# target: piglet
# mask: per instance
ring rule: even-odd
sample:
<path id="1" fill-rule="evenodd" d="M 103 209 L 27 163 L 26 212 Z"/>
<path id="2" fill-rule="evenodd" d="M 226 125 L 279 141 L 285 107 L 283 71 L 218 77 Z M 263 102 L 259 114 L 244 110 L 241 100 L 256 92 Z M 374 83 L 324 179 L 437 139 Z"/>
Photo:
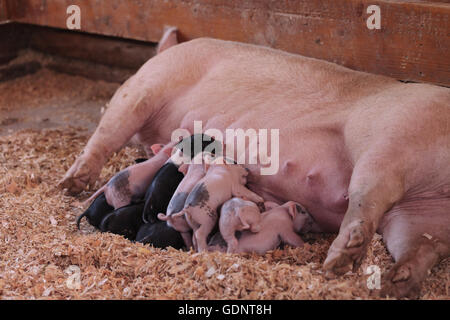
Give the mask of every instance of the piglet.
<path id="1" fill-rule="evenodd" d="M 142 215 L 143 221 L 153 223 L 158 222 L 157 214 L 161 212 L 166 212 L 169 202 L 178 186 L 185 176 L 177 169 L 185 163 L 189 163 L 198 154 L 209 147 L 217 146 L 217 141 L 205 134 L 195 134 L 185 138 L 174 145 L 171 156 L 161 168 L 157 171 L 146 192 L 145 197 L 145 206 Z M 154 145 L 152 150 L 158 147 Z"/>
<path id="2" fill-rule="evenodd" d="M 142 220 L 146 223 L 153 223 L 157 222 L 157 214 L 162 211 L 166 210 L 170 200 L 179 184 L 182 180 L 184 176 L 178 169 L 176 165 L 169 160 L 158 170 L 145 195 L 145 205 L 141 213 Z"/>
<path id="3" fill-rule="evenodd" d="M 142 212 L 144 205 L 144 201 L 138 203 L 129 205 L 115 210 L 104 217 L 99 227 L 102 232 L 108 232 L 116 234 L 121 235 L 130 240 L 135 240 L 137 232 L 143 224 L 142 217 Z"/>
<path id="4" fill-rule="evenodd" d="M 77 218 L 77 225 L 78 229 L 82 218 L 86 217 L 89 223 L 99 229 L 101 223 L 104 218 L 114 210 L 114 207 L 110 206 L 107 201 L 104 193 L 97 193 L 95 194 L 99 194 L 85 212 Z M 136 164 L 144 162 L 148 160 L 144 158 L 139 158 L 134 160 Z M 156 150 L 160 150 L 164 145 L 154 145 Z M 91 199 L 95 197 L 92 195 Z"/>
<path id="5" fill-rule="evenodd" d="M 84 213 L 79 216 L 76 221 L 77 227 L 80 230 L 80 223 L 83 217 L 86 217 L 89 223 L 98 229 L 102 221 L 109 213 L 113 212 L 114 208 L 107 203 L 104 193 L 101 193 L 93 202 Z"/>
<path id="6" fill-rule="evenodd" d="M 89 202 L 97 197 L 99 194 L 104 193 L 108 204 L 116 209 L 120 208 L 139 201 L 143 198 L 149 185 L 152 181 L 156 173 L 160 169 L 170 156 L 173 144 L 165 146 L 161 151 L 154 151 L 155 155 L 148 160 L 131 166 L 121 171 L 111 178 L 108 183 L 101 188 L 86 201 Z M 158 144 L 152 146 L 152 150 L 161 146 Z"/>
<path id="7" fill-rule="evenodd" d="M 261 228 L 259 232 L 255 233 L 248 231 L 243 231 L 238 240 L 237 252 L 254 252 L 262 254 L 270 250 L 276 249 L 280 244 L 287 244 L 296 247 L 303 246 L 303 241 L 298 234 L 303 227 L 311 225 L 311 217 L 301 205 L 293 201 L 289 201 L 282 205 L 273 208 L 261 214 Z"/>
<path id="8" fill-rule="evenodd" d="M 220 232 L 227 245 L 227 252 L 232 253 L 236 252 L 238 245 L 238 241 L 235 236 L 236 231 L 241 231 L 248 230 L 251 232 L 259 232 L 261 228 L 261 214 L 259 208 L 255 203 L 239 198 L 232 198 L 223 204 L 220 214 L 219 225 Z"/>
<path id="9" fill-rule="evenodd" d="M 227 244 L 225 240 L 223 238 L 219 230 L 218 232 L 214 233 L 212 233 L 208 242 L 208 251 L 212 252 L 216 251 L 225 253 L 226 251 L 227 253 Z M 238 234 L 241 232 L 237 232 Z"/>
<path id="10" fill-rule="evenodd" d="M 184 247 L 184 243 L 183 239 L 178 231 L 173 228 L 168 226 L 165 222 L 159 221 L 155 223 L 147 223 L 142 225 L 139 230 L 136 236 L 136 241 L 145 244 L 149 244 L 156 248 L 160 248 L 163 249 L 168 247 L 172 247 L 176 249 L 181 249 Z"/>
<path id="11" fill-rule="evenodd" d="M 257 203 L 263 202 L 262 198 L 245 187 L 247 180 L 248 171 L 240 165 L 230 163 L 222 157 L 219 157 L 210 164 L 204 163 L 206 174 L 195 186 L 188 196 L 185 203 L 184 209 L 180 212 L 166 218 L 172 225 L 176 225 L 176 219 L 183 219 L 183 214 L 186 218 L 187 222 L 193 231 L 193 242 L 195 249 L 200 252 L 208 250 L 207 242 L 207 238 L 209 234 L 214 228 L 218 220 L 217 208 L 233 197 L 243 197 Z M 158 217 L 164 220 L 163 214 Z"/>
<path id="12" fill-rule="evenodd" d="M 199 180 L 203 178 L 206 174 L 203 165 L 204 154 L 201 153 L 195 156 L 191 164 L 182 164 L 178 170 L 185 176 L 178 186 L 171 199 L 167 207 L 166 214 L 161 213 L 157 215 L 160 220 L 167 221 L 167 225 L 174 228 L 181 233 L 186 246 L 189 249 L 192 245 L 192 241 L 191 228 L 183 215 L 180 219 L 169 219 L 170 216 L 183 210 L 187 197 Z"/>

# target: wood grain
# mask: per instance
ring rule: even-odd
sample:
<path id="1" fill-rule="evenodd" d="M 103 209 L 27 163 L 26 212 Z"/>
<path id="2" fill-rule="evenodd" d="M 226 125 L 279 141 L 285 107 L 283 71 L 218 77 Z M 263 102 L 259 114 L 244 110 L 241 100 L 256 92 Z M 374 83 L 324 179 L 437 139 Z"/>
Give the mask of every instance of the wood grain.
<path id="1" fill-rule="evenodd" d="M 156 46 L 151 43 L 133 40 L 119 39 L 108 37 L 77 32 L 69 32 L 52 28 L 36 27 L 31 32 L 31 34 L 29 46 L 33 49 L 64 57 L 90 61 L 91 62 L 136 70 L 149 59 L 156 54 Z"/>
<path id="2" fill-rule="evenodd" d="M 28 46 L 29 38 L 29 29 L 25 26 L 15 23 L 9 23 L 5 24 L 0 24 L 0 64 L 6 63 L 15 58 L 20 50 L 25 48 Z"/>
<path id="3" fill-rule="evenodd" d="M 5 22 L 8 21 L 9 17 L 7 5 L 7 0 L 0 0 L 0 24 Z"/>
<path id="4" fill-rule="evenodd" d="M 12 18 L 20 22 L 66 28 L 66 8 L 73 3 L 79 5 L 82 13 L 81 21 L 82 31 L 145 41 L 158 41 L 166 25 L 178 26 L 183 41 L 204 36 L 264 45 L 337 63 L 353 69 L 390 76 L 401 80 L 427 82 L 450 86 L 450 3 L 446 2 L 417 1 L 371 0 L 284 0 L 246 0 L 165 0 L 110 0 L 106 1 L 94 0 L 8 0 Z M 367 6 L 377 4 L 381 9 L 381 30 L 369 30 L 366 26 Z"/>

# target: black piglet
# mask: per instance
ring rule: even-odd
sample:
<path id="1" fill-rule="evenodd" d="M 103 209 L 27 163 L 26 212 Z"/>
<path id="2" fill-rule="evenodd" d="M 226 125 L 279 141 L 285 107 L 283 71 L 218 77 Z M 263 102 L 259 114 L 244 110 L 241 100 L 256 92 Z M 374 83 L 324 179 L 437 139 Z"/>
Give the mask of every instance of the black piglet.
<path id="1" fill-rule="evenodd" d="M 76 223 L 79 230 L 80 228 L 80 223 L 83 217 L 86 217 L 88 222 L 95 227 L 99 228 L 102 221 L 108 214 L 114 211 L 114 208 L 107 203 L 104 193 L 101 193 L 92 203 L 86 211 L 77 218 Z"/>

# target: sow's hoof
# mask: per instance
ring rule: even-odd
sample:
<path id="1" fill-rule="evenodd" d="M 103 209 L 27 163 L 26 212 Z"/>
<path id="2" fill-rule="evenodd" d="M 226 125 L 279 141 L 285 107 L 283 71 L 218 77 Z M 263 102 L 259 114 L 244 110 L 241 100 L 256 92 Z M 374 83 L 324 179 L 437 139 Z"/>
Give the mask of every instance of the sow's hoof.
<path id="1" fill-rule="evenodd" d="M 63 179 L 59 182 L 58 186 L 61 188 L 66 189 L 69 194 L 74 195 L 78 194 L 86 188 L 88 184 L 92 185 L 96 180 L 100 172 L 100 169 L 95 169 L 95 167 L 91 165 L 89 161 L 86 161 L 83 157 L 79 157 L 65 175 Z"/>
<path id="2" fill-rule="evenodd" d="M 349 271 L 355 272 L 360 266 L 365 255 L 368 243 L 371 238 L 367 234 L 362 221 L 354 221 L 341 230 L 337 237 L 333 242 L 328 252 L 327 258 L 324 263 L 324 268 L 327 272 L 326 276 L 331 278 L 335 276 L 344 274 Z"/>
<path id="3" fill-rule="evenodd" d="M 426 274 L 421 274 L 416 270 L 418 269 L 414 261 L 403 261 L 395 264 L 390 271 L 383 276 L 381 286 L 381 296 L 386 297 L 406 298 L 417 299 L 420 295 L 422 281 L 426 276 Z"/>
<path id="4" fill-rule="evenodd" d="M 85 212 L 78 217 L 76 222 L 78 230 L 81 221 L 83 217 L 86 217 L 88 222 L 95 227 L 99 228 L 102 221 L 107 215 L 113 212 L 114 208 L 107 203 L 106 198 L 104 193 L 101 193 L 93 202 Z"/>
<path id="5" fill-rule="evenodd" d="M 147 223 L 141 226 L 138 232 L 136 237 L 136 241 L 145 244 L 149 244 L 157 248 L 163 248 L 172 247 L 176 249 L 180 249 L 184 247 L 184 242 L 180 233 L 171 227 L 167 226 L 166 222 L 157 222 L 155 223 Z"/>
<path id="6" fill-rule="evenodd" d="M 143 224 L 142 217 L 142 211 L 144 207 L 144 201 L 136 204 L 132 204 L 115 210 L 104 217 L 100 225 L 100 230 L 103 232 L 108 232 L 120 235 L 130 240 L 135 240 L 137 233 L 139 229 Z"/>

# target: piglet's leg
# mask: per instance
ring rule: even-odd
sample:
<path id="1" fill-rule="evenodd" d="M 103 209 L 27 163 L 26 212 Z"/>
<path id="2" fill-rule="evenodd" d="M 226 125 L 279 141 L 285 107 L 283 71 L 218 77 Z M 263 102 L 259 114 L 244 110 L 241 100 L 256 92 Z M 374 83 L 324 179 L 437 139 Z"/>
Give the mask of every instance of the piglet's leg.
<path id="1" fill-rule="evenodd" d="M 192 238 L 191 233 L 189 232 L 182 232 L 181 235 L 188 250 L 192 247 L 193 247 Z"/>
<path id="2" fill-rule="evenodd" d="M 248 200 L 257 203 L 264 203 L 264 199 L 255 193 L 251 191 L 244 186 L 240 185 L 234 185 L 232 191 L 233 196 L 243 198 L 244 200 Z"/>
<path id="3" fill-rule="evenodd" d="M 197 242 L 198 252 L 208 251 L 207 238 L 212 229 L 209 225 L 205 224 L 202 224 L 195 232 L 195 238 Z"/>
<path id="4" fill-rule="evenodd" d="M 450 201 L 447 200 L 447 204 L 441 203 L 436 203 L 422 204 L 429 209 L 427 213 L 419 212 L 411 212 L 411 209 L 407 210 L 400 210 L 393 213 L 387 213 L 388 218 L 383 219 L 380 229 L 387 247 L 389 251 L 395 259 L 396 263 L 383 277 L 381 285 L 381 295 L 400 298 L 406 297 L 415 299 L 419 296 L 422 282 L 430 272 L 433 266 L 443 259 L 450 256 L 450 216 L 447 211 L 450 206 Z"/>
<path id="5" fill-rule="evenodd" d="M 289 230 L 281 234 L 281 238 L 282 242 L 288 245 L 295 247 L 299 247 L 303 246 L 304 243 L 301 237 L 293 231 L 291 230 Z"/>
<path id="6" fill-rule="evenodd" d="M 395 157 L 390 157 L 385 154 L 375 153 L 371 153 L 359 160 L 356 165 L 353 172 L 349 188 L 349 206 L 340 228 L 339 234 L 332 244 L 328 252 L 328 255 L 324 263 L 324 268 L 329 276 L 339 275 L 351 270 L 356 270 L 361 263 L 366 253 L 367 246 L 370 242 L 375 232 L 384 213 L 390 209 L 394 203 L 403 196 L 402 173 L 396 166 Z"/>
<path id="7" fill-rule="evenodd" d="M 224 238 L 224 239 L 227 243 L 227 253 L 233 253 L 237 252 L 238 245 L 238 241 L 236 237 L 233 235 L 230 237 Z"/>
<path id="8" fill-rule="evenodd" d="M 195 230 L 192 235 L 192 244 L 195 252 L 196 251 L 197 253 L 198 249 L 198 246 L 196 237 L 195 232 Z"/>

